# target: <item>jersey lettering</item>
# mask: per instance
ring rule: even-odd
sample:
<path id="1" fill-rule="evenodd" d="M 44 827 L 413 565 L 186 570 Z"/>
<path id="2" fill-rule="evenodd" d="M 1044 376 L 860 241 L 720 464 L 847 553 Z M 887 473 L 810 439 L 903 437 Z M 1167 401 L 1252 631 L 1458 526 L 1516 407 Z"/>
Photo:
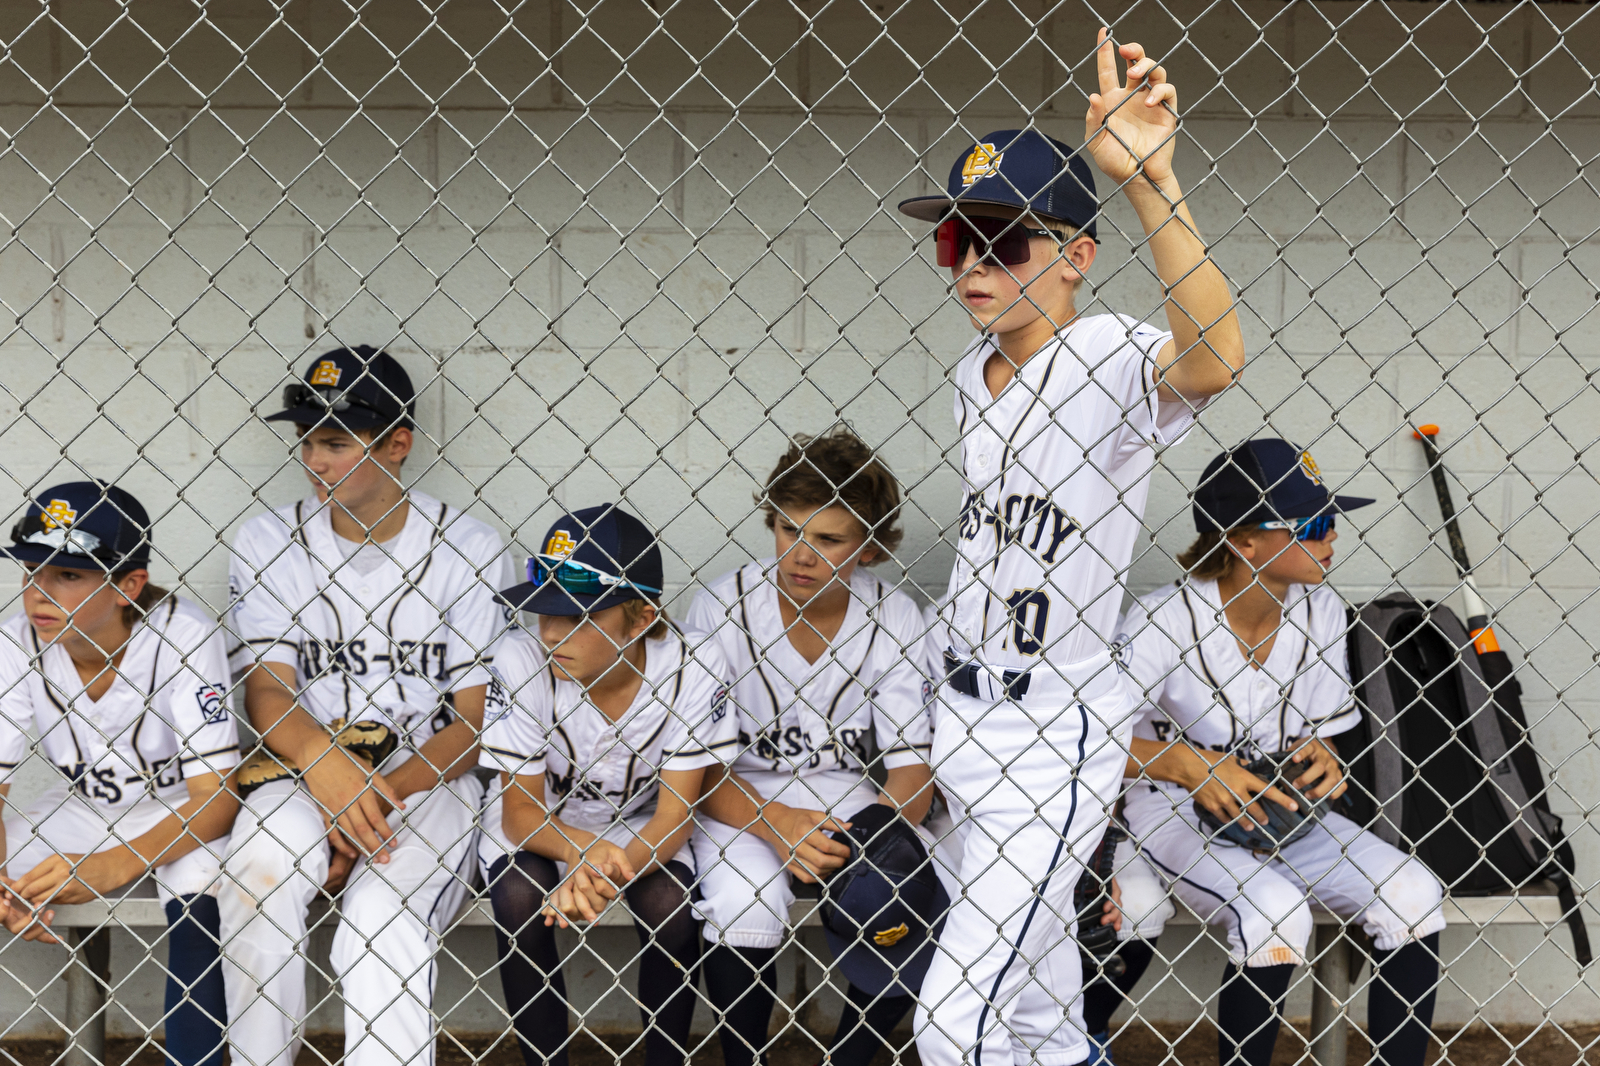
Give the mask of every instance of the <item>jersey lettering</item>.
<path id="1" fill-rule="evenodd" d="M 70 765 L 59 765 L 58 769 L 81 795 L 112 805 L 120 803 L 123 797 L 123 790 L 116 780 L 116 770 L 111 767 L 89 767 L 82 763 Z"/>
<path id="2" fill-rule="evenodd" d="M 848 728 L 840 729 L 836 738 L 831 736 L 823 743 L 816 743 L 807 732 L 797 725 L 776 727 L 753 738 L 741 731 L 739 744 L 748 750 L 752 748 L 757 758 L 772 762 L 772 770 L 803 768 L 814 769 L 822 768 L 824 758 L 832 754 L 831 769 L 852 769 L 851 760 L 844 755 L 846 751 L 861 753 L 863 730 Z"/>
<path id="3" fill-rule="evenodd" d="M 1039 552 L 1039 557 L 1045 564 L 1054 563 L 1061 547 L 1072 533 L 1080 530 L 1081 524 L 1046 497 L 1030 494 L 1011 494 L 1005 498 L 998 513 L 989 507 L 981 495 L 970 492 L 964 501 L 959 526 L 961 539 L 974 540 L 986 525 L 996 527 L 1001 548 L 1016 544 L 1025 544 L 1030 551 Z"/>

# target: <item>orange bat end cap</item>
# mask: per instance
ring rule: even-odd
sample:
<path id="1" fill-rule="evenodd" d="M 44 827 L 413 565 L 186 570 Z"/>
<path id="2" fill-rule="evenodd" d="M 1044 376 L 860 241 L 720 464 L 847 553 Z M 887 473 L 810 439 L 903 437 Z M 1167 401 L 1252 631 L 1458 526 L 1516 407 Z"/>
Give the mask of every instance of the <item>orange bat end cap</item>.
<path id="1" fill-rule="evenodd" d="M 1425 436 L 1430 437 L 1437 436 L 1440 432 L 1440 427 L 1434 424 L 1426 424 L 1416 428 L 1413 433 L 1413 438 L 1420 440 Z"/>

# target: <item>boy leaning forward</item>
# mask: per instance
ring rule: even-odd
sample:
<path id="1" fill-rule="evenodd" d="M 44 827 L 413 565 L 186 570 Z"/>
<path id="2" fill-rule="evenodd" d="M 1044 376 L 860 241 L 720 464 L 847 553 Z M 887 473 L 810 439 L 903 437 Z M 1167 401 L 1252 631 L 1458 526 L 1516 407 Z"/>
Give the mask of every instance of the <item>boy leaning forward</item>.
<path id="1" fill-rule="evenodd" d="M 940 620 L 946 647 L 932 758 L 936 779 L 955 814 L 961 888 L 920 993 L 917 1047 L 926 1066 L 1003 1066 L 1030 1061 L 1065 1066 L 1086 1060 L 1072 897 L 1085 857 L 1099 839 L 1120 786 L 1135 699 L 1111 659 L 1124 575 L 1138 538 L 1156 449 L 1182 437 L 1201 405 L 1236 379 L 1245 357 L 1226 279 L 1208 257 L 1171 166 L 1177 133 L 1176 94 L 1165 73 L 1137 44 L 1115 45 L 1103 29 L 1097 54 L 1099 92 L 1090 95 L 1084 148 L 1074 150 L 1031 129 L 993 132 L 963 152 L 952 167 L 947 195 L 917 198 L 899 205 L 910 216 L 936 223 L 938 263 L 951 271 L 952 288 L 979 331 L 954 373 L 964 487 L 956 564 Z M 1080 287 L 1096 255 L 1099 206 L 1085 154 L 1125 194 L 1141 221 L 1165 294 L 1166 331 L 1125 315 L 1080 313 Z M 1118 81 L 1117 54 L 1127 63 L 1126 83 Z"/>

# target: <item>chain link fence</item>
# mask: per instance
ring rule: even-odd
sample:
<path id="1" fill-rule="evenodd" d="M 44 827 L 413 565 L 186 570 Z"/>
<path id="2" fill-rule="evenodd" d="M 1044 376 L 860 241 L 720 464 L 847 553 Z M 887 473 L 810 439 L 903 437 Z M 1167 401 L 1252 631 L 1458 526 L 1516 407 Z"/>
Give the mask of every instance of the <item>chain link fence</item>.
<path id="1" fill-rule="evenodd" d="M 488 602 L 565 512 L 616 500 L 660 537 L 665 608 L 680 621 L 723 575 L 775 555 L 763 487 L 792 437 L 850 427 L 899 479 L 904 537 L 870 572 L 915 607 L 945 596 L 962 531 L 963 432 L 951 414 L 959 359 L 975 333 L 925 226 L 896 212 L 898 201 L 942 192 L 950 164 L 990 130 L 1030 127 L 1077 147 L 1095 76 L 1095 31 L 1143 44 L 1179 91 L 1176 171 L 1206 249 L 1229 281 L 1249 360 L 1240 380 L 1156 457 L 1136 541 L 1114 567 L 1126 605 L 1179 578 L 1195 490 L 1211 457 L 1250 438 L 1281 437 L 1312 453 L 1330 490 L 1377 501 L 1343 519 L 1330 583 L 1353 608 L 1402 593 L 1474 614 L 1468 572 L 1505 660 L 1439 615 L 1380 632 L 1378 615 L 1287 619 L 1302 660 L 1271 676 L 1289 688 L 1364 632 L 1377 641 L 1351 663 L 1367 724 L 1338 742 L 1377 838 L 1421 857 L 1451 849 L 1481 860 L 1442 877 L 1443 900 L 1399 921 L 1436 957 L 1439 1054 L 1464 1026 L 1497 1026 L 1508 1058 L 1551 1035 L 1576 1058 L 1595 1040 L 1596 994 L 1570 927 L 1600 864 L 1594 828 L 1597 616 L 1595 321 L 1600 32 L 1588 4 L 1144 0 L 1118 8 L 1028 0 L 871 0 L 347 3 L 11 1 L 0 6 L 0 301 L 0 461 L 16 507 L 58 484 L 95 477 L 132 491 L 150 512 L 152 581 L 182 594 L 233 663 L 207 678 L 201 638 L 156 642 L 151 680 L 215 682 L 217 703 L 191 723 L 128 676 L 52 658 L 25 613 L 6 626 L 7 721 L 33 729 L 5 800 L 9 878 L 41 856 L 123 845 L 196 796 L 192 757 L 224 774 L 235 756 L 194 746 L 229 703 L 246 723 L 252 636 L 216 623 L 256 595 L 272 601 L 294 699 L 340 684 L 348 720 L 381 717 L 419 745 L 455 721 L 439 701 L 490 681 L 483 662 L 506 617 Z M 183 970 L 178 929 L 206 926 L 228 961 L 233 1063 L 290 1062 L 302 1036 L 342 1031 L 352 1060 L 516 1055 L 501 956 L 486 835 L 511 800 L 492 763 L 432 792 L 398 821 L 414 847 L 388 872 L 374 866 L 360 925 L 328 877 L 322 831 L 240 816 L 232 844 L 212 843 L 220 881 L 105 876 L 56 908 L 61 946 L 10 938 L 0 950 L 0 1040 L 61 1037 L 73 1064 L 107 1060 L 106 1031 L 199 1063 L 175 1028 L 216 1026 L 215 971 Z M 336 559 L 321 580 L 394 640 L 395 605 L 360 585 L 395 564 L 432 627 L 417 646 L 353 649 L 307 652 L 317 589 L 288 592 L 264 575 L 299 551 L 292 537 L 241 564 L 240 527 L 307 494 L 301 451 L 268 416 L 322 353 L 364 344 L 392 354 L 416 386 L 415 439 L 402 475 L 427 511 L 422 545 Z M 1182 887 L 1200 868 L 1133 858 L 1190 811 L 1186 795 L 1119 852 L 1125 944 L 1160 932 L 1149 971 L 1110 1024 L 1121 1057 L 1172 1056 L 1218 1006 L 1223 966 L 1302 963 L 1281 1014 L 1312 1021 L 1295 1057 L 1340 1061 L 1394 950 L 1369 908 L 1344 903 L 1260 918 L 1293 949 L 1269 959 L 1230 943 L 1225 911 L 1261 901 L 1247 884 L 1208 910 Z M 885 703 L 845 735 L 804 682 L 867 669 L 859 642 L 886 625 L 884 677 L 911 669 L 936 689 L 944 642 L 933 619 L 853 621 L 802 662 L 809 628 L 779 621 L 767 635 L 729 606 L 719 628 L 752 652 L 744 665 L 691 650 L 734 693 L 739 747 L 791 770 L 826 750 L 856 786 L 815 800 L 843 819 L 931 741 Z M 729 1008 L 696 973 L 687 1046 L 656 1046 L 670 1010 L 645 979 L 717 942 L 682 906 L 633 933 L 633 895 L 553 939 L 566 979 L 553 1026 L 570 1010 L 573 1055 L 728 1058 Z M 822 898 L 697 836 L 677 871 L 702 920 L 718 864 L 783 917 L 773 970 L 746 976 L 773 985 L 772 1053 L 853 1062 L 831 1039 L 848 991 L 819 923 Z M 1167 326 L 1162 279 L 1136 211 L 1102 176 L 1098 253 L 1076 307 Z M 1061 954 L 1025 960 L 1056 1011 L 1044 1035 L 1011 1031 L 1019 1057 L 1079 1061 L 1075 976 L 1055 982 L 1079 915 L 1047 904 Z M 872 1007 L 859 1024 L 906 1060 L 925 1018 Z M 765 667 L 801 691 L 767 717 L 737 693 Z M 261 882 L 228 864 L 250 832 L 291 862 Z M 42 827 L 82 809 L 101 815 L 98 840 L 52 842 Z M 1200 609 L 1187 643 L 1235 653 L 1216 609 Z M 1538 849 L 1558 824 L 1573 854 L 1572 895 Z M 766 735 L 788 715 L 822 722 L 803 754 Z M 666 759 L 654 738 L 620 736 L 607 752 Z M 1314 896 L 1333 874 L 1288 861 L 1286 877 Z M 960 839 L 943 801 L 926 822 L 929 842 Z M 298 877 L 311 914 L 264 903 Z M 1087 789 L 1096 826 L 1119 805 L 1118 789 Z M 1212 680 L 1226 693 L 1254 678 L 1243 658 Z M 1432 475 L 1443 473 L 1460 528 L 1447 530 Z M 1474 837 L 1485 804 L 1513 807 L 1511 819 Z M 1150 691 L 1195 668 L 1175 663 L 1136 681 Z M 171 751 L 138 732 L 146 721 L 171 723 Z M 222 886 L 220 927 L 193 903 Z M 94 773 L 121 758 L 129 770 L 95 792 Z M 555 980 L 529 948 L 522 979 Z M 1436 463 L 1413 437 L 1438 422 Z M 1373 892 L 1410 871 L 1368 868 Z M 1087 863 L 1100 832 L 1065 842 Z M 1380 691 L 1392 693 L 1392 722 L 1370 713 Z M 1005 624 L 1045 623 L 1014 602 Z M 1404 792 L 1411 821 L 1381 815 Z M 338 1039 L 300 1054 L 338 1058 Z M 162 1005 L 169 973 L 186 991 Z"/>

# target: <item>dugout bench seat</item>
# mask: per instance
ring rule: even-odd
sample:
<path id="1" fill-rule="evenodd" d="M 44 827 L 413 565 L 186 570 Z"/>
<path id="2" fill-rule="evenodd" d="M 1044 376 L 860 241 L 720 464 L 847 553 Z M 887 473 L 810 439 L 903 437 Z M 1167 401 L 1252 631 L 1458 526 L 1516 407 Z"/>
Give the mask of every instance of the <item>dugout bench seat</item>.
<path id="1" fill-rule="evenodd" d="M 59 1066 L 100 1066 L 104 1063 L 106 991 L 109 987 L 109 932 L 116 927 L 164 929 L 167 920 L 156 898 L 130 897 L 113 901 L 57 907 L 54 928 L 63 932 L 75 955 L 68 969 L 66 1009 L 67 1050 Z M 1337 917 L 1318 910 L 1312 968 L 1315 980 L 1312 992 L 1311 1053 L 1318 1066 L 1345 1066 L 1348 1027 L 1334 1022 L 1341 1018 L 1351 997 L 1353 965 L 1358 947 L 1344 935 Z M 1444 904 L 1447 923 L 1456 926 L 1541 925 L 1553 931 L 1562 927 L 1564 917 L 1554 891 L 1540 884 L 1517 895 L 1447 898 Z M 492 926 L 492 916 L 487 898 L 470 898 L 456 918 L 455 927 Z M 819 926 L 817 899 L 798 899 L 791 911 L 791 924 L 797 928 Z M 598 919 L 597 926 L 632 926 L 624 905 L 613 905 Z M 1202 923 L 1181 906 L 1169 925 L 1193 927 Z"/>

